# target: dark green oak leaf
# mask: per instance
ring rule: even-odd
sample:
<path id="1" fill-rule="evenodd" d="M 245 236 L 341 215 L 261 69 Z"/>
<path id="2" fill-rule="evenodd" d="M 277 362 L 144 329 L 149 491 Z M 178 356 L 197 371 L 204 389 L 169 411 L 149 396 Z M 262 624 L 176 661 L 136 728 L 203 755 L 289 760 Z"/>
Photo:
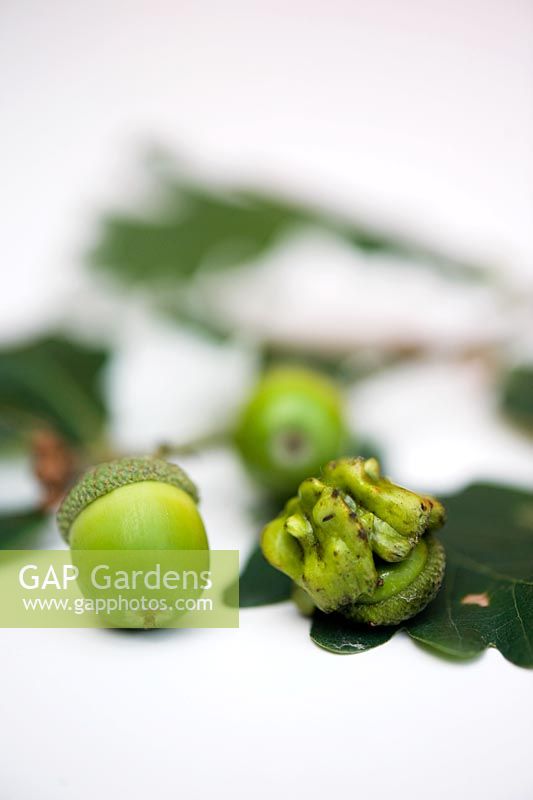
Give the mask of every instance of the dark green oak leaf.
<path id="1" fill-rule="evenodd" d="M 325 614 L 316 610 L 313 616 L 310 634 L 312 640 L 323 649 L 339 654 L 349 654 L 360 653 L 386 643 L 398 629 L 394 627 L 373 627 L 351 623 L 339 614 Z"/>
<path id="2" fill-rule="evenodd" d="M 250 607 L 277 603 L 290 599 L 292 588 L 292 581 L 282 573 L 272 567 L 264 558 L 260 548 L 256 548 L 250 556 L 240 577 L 239 599 L 241 607 Z"/>
<path id="3" fill-rule="evenodd" d="M 471 657 L 487 647 L 495 647 L 510 661 L 522 667 L 533 667 L 533 494 L 515 489 L 492 485 L 474 485 L 445 501 L 449 517 L 449 521 L 441 536 L 447 555 L 447 566 L 444 584 L 438 596 L 428 608 L 405 626 L 410 636 L 445 654 L 460 657 Z"/>
<path id="4" fill-rule="evenodd" d="M 48 518 L 48 514 L 41 509 L 35 508 L 21 510 L 11 511 L 4 510 L 0 512 L 0 549 L 31 549 L 37 545 L 39 532 L 44 526 Z"/>
<path id="5" fill-rule="evenodd" d="M 509 371 L 504 380 L 502 394 L 502 407 L 504 412 L 515 422 L 526 427 L 533 432 L 533 365 L 522 365 Z"/>
<path id="6" fill-rule="evenodd" d="M 98 439 L 104 428 L 107 415 L 101 385 L 102 372 L 108 357 L 107 351 L 73 341 L 62 335 L 51 335 L 25 344 L 3 349 L 0 353 L 0 440 L 4 445 L 15 443 L 27 433 L 40 427 L 50 427 L 72 444 L 93 443 Z"/>

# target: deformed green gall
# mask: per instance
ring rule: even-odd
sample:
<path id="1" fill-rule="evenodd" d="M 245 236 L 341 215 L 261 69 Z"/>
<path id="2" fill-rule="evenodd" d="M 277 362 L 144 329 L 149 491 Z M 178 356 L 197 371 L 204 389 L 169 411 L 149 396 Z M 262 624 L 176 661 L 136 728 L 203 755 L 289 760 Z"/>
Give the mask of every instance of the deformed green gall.
<path id="1" fill-rule="evenodd" d="M 300 589 L 305 591 L 315 606 L 327 613 L 336 611 L 351 619 L 375 625 L 400 622 L 419 612 L 435 596 L 443 577 L 445 560 L 442 546 L 431 534 L 445 522 L 445 509 L 434 497 L 418 494 L 393 483 L 382 475 L 376 459 L 346 458 L 327 463 L 319 478 L 308 478 L 300 484 L 297 496 L 288 501 L 280 515 L 268 524 L 263 531 L 261 545 L 266 559 L 275 567 L 289 576 Z"/>

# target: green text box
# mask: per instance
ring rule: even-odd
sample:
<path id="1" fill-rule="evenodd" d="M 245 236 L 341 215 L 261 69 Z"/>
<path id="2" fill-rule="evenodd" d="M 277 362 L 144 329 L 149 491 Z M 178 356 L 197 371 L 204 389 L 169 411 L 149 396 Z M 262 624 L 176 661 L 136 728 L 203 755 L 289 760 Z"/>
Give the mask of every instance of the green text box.
<path id="1" fill-rule="evenodd" d="M 228 587 L 238 585 L 239 551 L 147 550 L 0 550 L 0 627 L 21 628 L 91 627 L 142 628 L 238 628 L 238 597 L 231 597 L 231 606 L 224 601 L 224 594 Z"/>

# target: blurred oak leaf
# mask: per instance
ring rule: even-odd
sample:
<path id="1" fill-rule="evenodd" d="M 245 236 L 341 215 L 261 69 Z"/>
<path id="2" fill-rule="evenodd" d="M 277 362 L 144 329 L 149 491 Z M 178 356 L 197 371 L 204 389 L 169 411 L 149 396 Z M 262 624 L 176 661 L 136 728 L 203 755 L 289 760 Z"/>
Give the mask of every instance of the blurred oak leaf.
<path id="1" fill-rule="evenodd" d="M 502 406 L 503 410 L 514 422 L 527 428 L 533 432 L 533 366 L 529 365 L 522 365 L 516 367 L 509 371 L 505 377 L 502 392 Z"/>
<path id="2" fill-rule="evenodd" d="M 0 350 L 0 444 L 10 446 L 27 442 L 27 437 L 40 430 L 51 430 L 63 437 L 66 442 L 76 446 L 95 443 L 104 431 L 107 415 L 102 386 L 102 374 L 108 358 L 108 351 L 71 340 L 63 335 L 50 335 L 29 342 Z"/>

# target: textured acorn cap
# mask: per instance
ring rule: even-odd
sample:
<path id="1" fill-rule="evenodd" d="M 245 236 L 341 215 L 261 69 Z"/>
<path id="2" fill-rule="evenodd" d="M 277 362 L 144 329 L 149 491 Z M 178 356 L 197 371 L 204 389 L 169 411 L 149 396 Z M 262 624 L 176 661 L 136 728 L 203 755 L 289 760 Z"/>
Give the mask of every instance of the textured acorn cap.
<path id="1" fill-rule="evenodd" d="M 82 477 L 65 497 L 58 511 L 57 519 L 59 530 L 67 542 L 71 526 L 78 515 L 90 504 L 99 498 L 123 486 L 146 481 L 155 481 L 169 484 L 182 490 L 191 496 L 194 501 L 198 502 L 198 492 L 195 485 L 184 471 L 178 466 L 160 459 L 149 457 L 134 457 L 121 459 L 101 464 L 91 469 Z"/>

